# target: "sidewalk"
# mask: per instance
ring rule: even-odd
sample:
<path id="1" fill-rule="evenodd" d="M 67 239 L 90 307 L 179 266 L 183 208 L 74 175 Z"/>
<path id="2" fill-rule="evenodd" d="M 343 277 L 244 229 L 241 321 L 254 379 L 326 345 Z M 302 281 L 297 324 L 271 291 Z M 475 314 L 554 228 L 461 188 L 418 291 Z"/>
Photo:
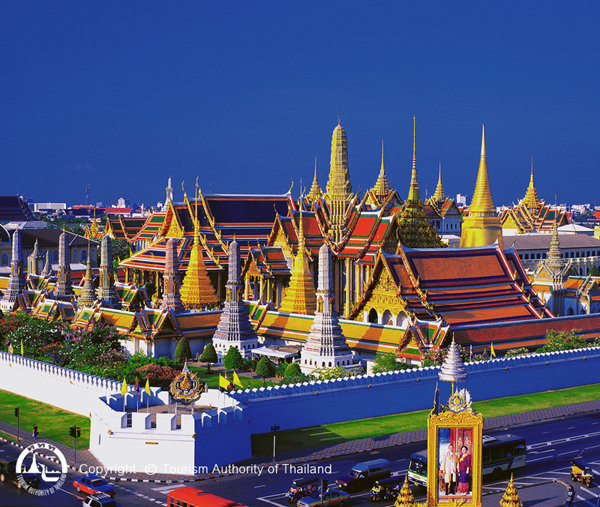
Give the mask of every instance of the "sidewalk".
<path id="1" fill-rule="evenodd" d="M 363 452 L 368 452 L 373 450 L 427 440 L 427 430 L 418 430 L 409 432 L 392 434 L 384 436 L 329 445 L 277 454 L 277 463 L 272 463 L 272 455 L 252 458 L 238 462 L 234 465 L 241 466 L 267 463 L 271 464 L 302 463 L 339 456 Z M 517 414 L 492 418 L 484 420 L 484 429 L 488 430 L 558 418 L 571 415 L 588 413 L 600 410 L 600 399 L 592 402 L 587 402 Z M 75 453 L 73 449 L 40 437 L 36 440 L 29 433 L 21 431 L 22 440 L 17 447 L 23 448 L 36 442 L 46 442 L 56 446 L 65 456 L 70 468 L 79 471 L 82 464 L 103 467 L 89 450 L 77 450 L 77 461 L 75 461 Z M 138 482 L 156 482 L 165 483 L 199 481 L 232 474 L 213 474 L 190 476 L 186 476 L 167 474 L 157 474 L 152 476 L 142 473 L 127 473 L 122 476 L 109 477 L 110 480 L 126 480 Z M 17 428 L 6 423 L 0 422 L 0 430 L 16 437 Z"/>

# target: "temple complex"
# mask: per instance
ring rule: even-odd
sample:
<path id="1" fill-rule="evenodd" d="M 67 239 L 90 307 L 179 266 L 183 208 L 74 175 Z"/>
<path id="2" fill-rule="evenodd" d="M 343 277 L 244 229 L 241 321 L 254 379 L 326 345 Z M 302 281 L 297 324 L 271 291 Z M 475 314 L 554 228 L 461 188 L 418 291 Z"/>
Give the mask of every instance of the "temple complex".
<path id="1" fill-rule="evenodd" d="M 503 245 L 501 220 L 497 216 L 490 189 L 489 184 L 485 145 L 485 133 L 484 126 L 482 126 L 482 137 L 480 162 L 476 185 L 472 201 L 469 207 L 468 214 L 464 218 L 461 235 L 460 247 L 470 247 L 490 245 L 497 241 L 501 249 Z"/>
<path id="2" fill-rule="evenodd" d="M 432 197 L 427 200 L 423 207 L 427 215 L 427 218 L 443 241 L 451 247 L 456 247 L 460 246 L 460 239 L 462 227 L 462 214 L 454 200 L 445 194 L 442 183 L 441 170 L 441 162 L 439 168 L 438 183 L 435 192 Z"/>

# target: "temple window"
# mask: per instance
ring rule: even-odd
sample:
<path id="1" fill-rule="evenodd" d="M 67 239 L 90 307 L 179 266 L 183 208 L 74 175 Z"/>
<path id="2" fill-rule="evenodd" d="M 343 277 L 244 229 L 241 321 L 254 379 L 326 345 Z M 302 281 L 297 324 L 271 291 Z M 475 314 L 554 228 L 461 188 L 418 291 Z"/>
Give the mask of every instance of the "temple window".
<path id="1" fill-rule="evenodd" d="M 57 264 L 59 260 L 59 256 L 58 251 L 54 251 L 52 255 L 52 259 L 53 259 L 52 263 L 55 264 Z"/>
<path id="2" fill-rule="evenodd" d="M 4 266 L 8 266 L 9 264 L 8 256 L 7 254 L 3 254 L 2 257 L 1 265 Z"/>
<path id="3" fill-rule="evenodd" d="M 372 308 L 369 312 L 368 317 L 368 321 L 371 323 L 377 323 L 378 321 L 378 316 L 377 312 L 375 308 Z"/>
<path id="4" fill-rule="evenodd" d="M 84 248 L 81 252 L 81 262 L 87 262 L 87 250 L 85 249 Z"/>

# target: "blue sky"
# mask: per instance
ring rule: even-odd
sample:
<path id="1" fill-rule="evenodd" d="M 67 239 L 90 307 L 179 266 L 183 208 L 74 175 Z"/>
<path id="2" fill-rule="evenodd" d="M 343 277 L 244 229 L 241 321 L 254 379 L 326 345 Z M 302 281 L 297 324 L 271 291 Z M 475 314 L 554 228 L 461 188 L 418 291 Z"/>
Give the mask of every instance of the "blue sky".
<path id="1" fill-rule="evenodd" d="M 473 194 L 478 166 L 482 124 L 486 123 L 486 142 L 492 194 L 496 205 L 517 202 L 527 189 L 532 154 L 535 180 L 540 196 L 550 202 L 597 203 L 596 173 L 600 154 L 600 3 L 590 1 L 568 2 L 383 2 L 291 2 L 143 1 L 39 2 L 8 0 L 0 3 L 0 36 L 2 71 L 0 75 L 0 195 L 21 194 L 39 201 L 84 203 L 86 179 L 90 180 L 91 200 L 114 204 L 120 196 L 151 205 L 163 199 L 167 178 L 172 175 L 177 199 L 181 199 L 181 181 L 191 195 L 196 175 L 204 193 L 286 193 L 293 179 L 295 196 L 302 180 L 309 187 L 317 157 L 318 179 L 323 188 L 327 182 L 331 136 L 339 111 L 348 136 L 350 176 L 354 190 L 371 188 L 380 168 L 381 140 L 385 143 L 385 169 L 391 184 L 406 198 L 412 162 L 412 115 L 417 117 L 417 166 L 422 196 L 434 193 L 440 160 L 446 194 Z"/>

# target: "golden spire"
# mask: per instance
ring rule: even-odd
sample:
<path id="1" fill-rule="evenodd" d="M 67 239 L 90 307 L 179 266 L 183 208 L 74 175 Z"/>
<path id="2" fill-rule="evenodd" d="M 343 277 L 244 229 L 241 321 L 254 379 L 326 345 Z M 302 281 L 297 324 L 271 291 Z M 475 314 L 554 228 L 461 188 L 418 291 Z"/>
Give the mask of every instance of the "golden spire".
<path id="1" fill-rule="evenodd" d="M 482 126 L 482 136 L 481 155 L 479 168 L 475 191 L 467 216 L 464 217 L 461 232 L 461 247 L 474 247 L 490 245 L 497 241 L 501 249 L 503 248 L 502 227 L 501 221 L 497 214 L 493 203 L 489 185 L 486 157 L 485 144 L 484 126 Z"/>
<path id="2" fill-rule="evenodd" d="M 316 293 L 305 250 L 305 240 L 303 230 L 303 225 L 302 206 L 300 206 L 300 213 L 298 239 L 298 249 L 297 254 L 294 260 L 292 274 L 289 285 L 286 291 L 279 311 L 287 313 L 297 313 L 309 315 L 313 315 L 316 310 Z M 303 200 L 301 195 L 301 202 Z"/>
<path id="3" fill-rule="evenodd" d="M 319 185 L 317 178 L 317 159 L 315 155 L 315 164 L 314 177 L 311 188 L 307 196 L 308 202 L 312 203 L 319 200 L 322 195 L 322 191 Z"/>
<path id="4" fill-rule="evenodd" d="M 378 178 L 375 185 L 372 190 L 380 201 L 383 201 L 387 197 L 391 190 L 391 187 L 389 183 L 385 174 L 384 165 L 384 145 L 382 139 L 382 146 L 381 169 Z"/>
<path id="5" fill-rule="evenodd" d="M 417 178 L 416 163 L 416 116 L 413 116 L 413 164 L 412 169 L 411 182 L 407 201 L 416 202 L 421 202 L 420 195 Z"/>
<path id="6" fill-rule="evenodd" d="M 438 183 L 434 194 L 431 198 L 435 201 L 443 201 L 447 199 L 447 195 L 446 197 L 442 184 L 441 177 L 441 160 L 439 163 L 439 174 Z"/>
<path id="7" fill-rule="evenodd" d="M 410 248 L 435 248 L 442 247 L 443 244 L 431 223 L 428 219 L 421 200 L 418 185 L 416 171 L 416 118 L 414 115 L 413 120 L 413 162 L 411 183 L 408 198 L 404 203 L 400 215 L 399 225 L 400 235 L 400 240 L 403 245 Z"/>
<path id="8" fill-rule="evenodd" d="M 477 181 L 472 201 L 469 210 L 469 215 L 488 216 L 495 216 L 496 211 L 490 190 L 486 158 L 485 139 L 484 125 L 482 125 L 482 134 L 481 155 Z"/>
<path id="9" fill-rule="evenodd" d="M 540 200 L 536 191 L 533 178 L 533 157 L 532 155 L 531 164 L 531 174 L 529 186 L 525 196 L 521 202 L 535 215 L 541 206 Z"/>
<path id="10" fill-rule="evenodd" d="M 325 200 L 329 206 L 329 211 L 331 227 L 329 233 L 333 242 L 336 243 L 340 242 L 345 232 L 344 228 L 347 208 L 353 197 L 349 174 L 348 163 L 348 154 L 346 133 L 344 129 L 341 125 L 341 120 L 338 116 L 338 124 L 335 128 L 332 135 L 329 179 L 326 186 Z"/>
<path id="11" fill-rule="evenodd" d="M 186 309 L 200 309 L 204 306 L 211 303 L 217 303 L 218 299 L 205 266 L 200 241 L 199 224 L 197 211 L 198 191 L 198 184 L 196 180 L 196 194 L 194 216 L 194 238 L 186 274 L 181 286 L 180 293 L 181 299 Z"/>

